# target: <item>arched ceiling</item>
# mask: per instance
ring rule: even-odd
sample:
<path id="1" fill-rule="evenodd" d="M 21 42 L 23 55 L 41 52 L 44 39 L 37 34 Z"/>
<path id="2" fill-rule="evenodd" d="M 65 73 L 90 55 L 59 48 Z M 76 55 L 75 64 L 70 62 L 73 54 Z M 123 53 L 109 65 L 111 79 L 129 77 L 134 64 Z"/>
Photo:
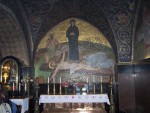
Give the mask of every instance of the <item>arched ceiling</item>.
<path id="1" fill-rule="evenodd" d="M 89 1 L 91 0 L 85 1 L 80 1 L 72 0 L 67 2 L 66 0 L 64 2 L 62 1 L 57 1 L 49 11 L 47 15 L 46 15 L 44 20 L 40 26 L 35 42 L 34 46 L 35 51 L 34 51 L 35 53 L 38 46 L 38 45 L 47 32 L 59 23 L 73 17 L 76 18 L 81 19 L 85 21 L 93 26 L 99 30 L 107 39 L 113 49 L 115 55 L 115 59 L 117 59 L 117 48 L 114 35 L 108 20 L 106 16 L 100 7 L 95 4 L 97 3 L 91 2 Z M 39 19 L 35 19 L 39 22 L 41 21 L 41 17 L 37 18 Z M 76 6 L 74 9 L 74 4 L 76 4 Z M 32 17 L 33 17 L 33 15 L 29 15 Z M 38 27 L 38 24 L 35 24 L 35 26 L 37 25 Z M 27 7 L 31 9 L 33 8 Z M 35 17 L 37 16 L 35 13 Z"/>
<path id="2" fill-rule="evenodd" d="M 79 18 L 84 20 L 96 27 L 100 31 L 104 34 L 114 51 L 115 57 L 117 62 L 131 62 L 133 54 L 132 49 L 133 51 L 133 39 L 135 30 L 136 20 L 141 1 L 141 0 L 134 1 L 130 0 L 122 1 L 124 0 L 0 0 L 0 2 L 9 8 L 13 12 L 17 19 L 12 20 L 12 15 L 9 15 L 9 21 L 7 16 L 1 16 L 1 18 L 6 18 L 7 22 L 4 23 L 5 19 L 1 22 L 1 26 L 5 24 L 8 26 L 3 27 L 3 29 L 10 28 L 4 32 L 11 32 L 3 37 L 17 37 L 18 42 L 24 41 L 22 33 L 24 34 L 25 38 L 25 44 L 30 46 L 20 46 L 22 49 L 22 51 L 28 50 L 30 55 L 24 55 L 28 52 L 21 53 L 20 51 L 20 55 L 16 54 L 21 50 L 12 49 L 9 41 L 14 42 L 12 38 L 6 41 L 7 38 L 1 41 L 5 40 L 6 45 L 5 46 L 1 44 L 1 51 L 3 56 L 9 55 L 9 52 L 3 52 L 6 51 L 11 51 L 11 55 L 15 56 L 22 59 L 26 63 L 25 59 L 29 60 L 24 56 L 30 56 L 30 63 L 32 58 L 33 58 L 39 43 L 47 32 L 57 24 L 70 18 Z M 4 13 L 9 14 L 6 12 L 1 11 L 2 15 Z M 13 31 L 15 33 L 13 35 L 9 36 Z M 10 22 L 12 26 L 7 25 Z M 7 33 L 2 33 L 1 36 L 5 34 Z M 16 25 L 18 27 L 11 27 Z M 19 44 L 16 44 L 18 48 Z M 6 47 L 8 44 L 10 47 Z M 11 48 L 6 50 L 6 48 Z M 21 29 L 20 28 L 18 25 L 20 25 Z M 34 51 L 31 50 L 34 49 Z"/>
<path id="3" fill-rule="evenodd" d="M 17 21 L 14 15 L 10 13 L 12 12 L 11 11 L 5 7 L 0 7 L 0 47 L 1 57 L 3 58 L 7 56 L 12 56 L 17 58 L 23 63 L 26 65 L 29 65 L 29 61 L 27 49 L 26 43 L 23 35 L 19 25 L 17 22 Z"/>

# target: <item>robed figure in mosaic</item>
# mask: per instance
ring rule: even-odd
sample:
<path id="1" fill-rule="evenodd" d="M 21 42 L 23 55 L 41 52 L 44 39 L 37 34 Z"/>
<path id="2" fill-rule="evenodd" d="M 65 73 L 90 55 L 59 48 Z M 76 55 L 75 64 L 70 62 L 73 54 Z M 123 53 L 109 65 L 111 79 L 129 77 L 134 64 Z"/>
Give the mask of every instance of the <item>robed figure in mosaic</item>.
<path id="1" fill-rule="evenodd" d="M 79 61 L 79 54 L 78 45 L 78 41 L 79 31 L 77 26 L 75 26 L 75 20 L 71 20 L 70 22 L 70 26 L 67 30 L 66 35 L 68 39 L 69 47 L 69 60 L 72 61 Z"/>

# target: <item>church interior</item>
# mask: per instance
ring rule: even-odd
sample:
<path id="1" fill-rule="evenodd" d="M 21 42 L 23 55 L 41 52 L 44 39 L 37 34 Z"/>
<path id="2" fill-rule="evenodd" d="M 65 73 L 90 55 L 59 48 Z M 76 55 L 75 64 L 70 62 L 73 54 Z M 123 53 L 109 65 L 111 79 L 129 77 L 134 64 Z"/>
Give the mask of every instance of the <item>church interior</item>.
<path id="1" fill-rule="evenodd" d="M 9 99 L 16 104 L 19 113 L 100 113 L 150 113 L 150 86 L 150 31 L 150 0 L 0 0 L 0 83 L 5 86 Z"/>

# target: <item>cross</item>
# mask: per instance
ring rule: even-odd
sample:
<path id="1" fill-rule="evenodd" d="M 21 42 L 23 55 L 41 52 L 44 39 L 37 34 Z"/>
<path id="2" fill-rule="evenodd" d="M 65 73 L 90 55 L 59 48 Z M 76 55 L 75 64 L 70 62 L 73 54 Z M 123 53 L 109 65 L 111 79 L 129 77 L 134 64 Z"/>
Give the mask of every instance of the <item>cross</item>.
<path id="1" fill-rule="evenodd" d="M 5 84 L 8 76 L 8 74 L 6 73 L 4 73 L 3 78 L 4 76 L 4 82 Z"/>

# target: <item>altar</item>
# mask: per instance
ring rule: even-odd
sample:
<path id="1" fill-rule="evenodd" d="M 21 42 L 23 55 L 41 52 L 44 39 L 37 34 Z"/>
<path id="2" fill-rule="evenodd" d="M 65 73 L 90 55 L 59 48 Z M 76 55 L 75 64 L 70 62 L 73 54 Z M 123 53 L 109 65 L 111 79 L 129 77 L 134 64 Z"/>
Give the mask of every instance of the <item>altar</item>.
<path id="1" fill-rule="evenodd" d="M 89 94 L 87 95 L 40 95 L 39 104 L 44 103 L 108 103 L 106 104 L 110 105 L 109 99 L 107 94 Z"/>
<path id="2" fill-rule="evenodd" d="M 104 112 L 105 110 L 105 104 L 110 105 L 110 102 L 107 94 L 86 94 L 84 95 L 40 95 L 39 102 L 40 105 L 43 104 L 44 112 L 41 113 L 43 113 L 47 112 L 46 113 L 51 111 L 51 113 L 58 111 L 60 112 L 67 113 L 78 113 L 80 111 L 88 111 L 88 112 L 85 113 L 89 113 L 89 111 L 94 111 L 96 112 L 94 113 L 101 113 L 100 111 L 104 111 L 102 113 L 106 113 Z"/>
<path id="3" fill-rule="evenodd" d="M 24 113 L 29 110 L 29 98 L 27 97 L 22 98 L 24 97 L 20 98 L 22 97 L 18 98 L 11 98 L 10 100 L 16 104 L 17 105 L 21 105 L 21 113 Z"/>
<path id="4" fill-rule="evenodd" d="M 107 82 L 102 79 L 105 77 L 100 76 L 95 79 L 94 75 L 92 78 L 92 81 L 89 82 L 89 77 L 86 78 L 86 81 L 80 81 L 74 82 L 62 80 L 62 77 L 59 78 L 59 80 L 57 80 L 57 84 L 55 78 L 51 79 L 53 80 L 51 84 L 48 76 L 47 83 L 48 84 L 40 84 L 36 91 L 36 97 L 39 99 L 36 101 L 37 105 L 36 106 L 40 105 L 39 106 L 39 108 L 38 107 L 36 107 L 38 112 L 38 109 L 40 108 L 40 111 L 42 113 L 57 113 L 55 112 L 64 113 L 80 113 L 84 111 L 84 113 L 106 113 L 111 112 L 109 113 L 114 113 L 113 93 L 112 88 L 113 80 L 111 76 L 107 76 Z M 41 94 L 38 94 L 38 90 L 39 92 Z"/>

